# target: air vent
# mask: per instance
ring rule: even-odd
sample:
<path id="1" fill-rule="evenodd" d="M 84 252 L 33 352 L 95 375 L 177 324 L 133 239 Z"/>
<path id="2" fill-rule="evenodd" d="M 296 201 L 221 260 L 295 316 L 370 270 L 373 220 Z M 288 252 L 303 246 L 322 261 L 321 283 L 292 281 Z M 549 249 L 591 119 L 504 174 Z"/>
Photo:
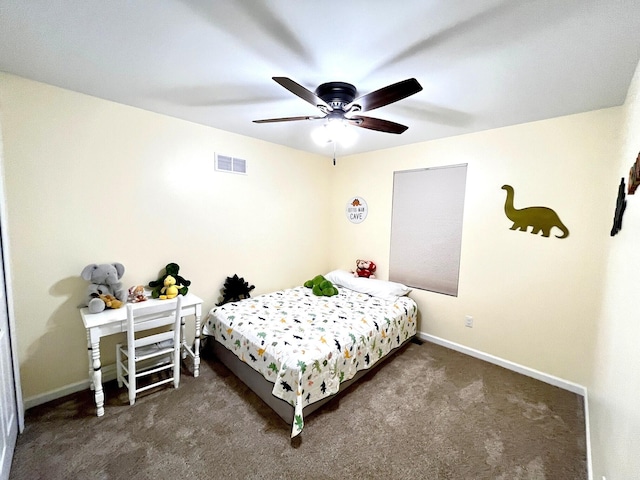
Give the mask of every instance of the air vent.
<path id="1" fill-rule="evenodd" d="M 216 153 L 215 168 L 216 170 L 225 172 L 242 174 L 246 174 L 246 160 L 238 158 L 217 154 Z"/>

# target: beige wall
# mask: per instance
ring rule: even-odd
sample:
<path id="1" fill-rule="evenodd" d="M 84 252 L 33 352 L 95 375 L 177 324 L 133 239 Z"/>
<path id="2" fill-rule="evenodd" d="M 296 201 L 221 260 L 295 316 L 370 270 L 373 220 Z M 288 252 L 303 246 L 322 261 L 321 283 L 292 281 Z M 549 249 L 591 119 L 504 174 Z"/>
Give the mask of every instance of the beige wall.
<path id="1" fill-rule="evenodd" d="M 0 108 L 4 140 L 6 187 L 17 332 L 23 391 L 25 400 L 87 379 L 86 336 L 77 310 L 88 285 L 78 276 L 86 264 L 119 261 L 125 265 L 124 286 L 149 283 L 169 261 L 179 263 L 183 276 L 193 282 L 191 291 L 204 298 L 206 309 L 217 303 L 225 277 L 236 273 L 257 286 L 253 295 L 301 283 L 329 266 L 325 242 L 329 213 L 315 207 L 314 200 L 326 196 L 332 164 L 328 159 L 0 73 Z M 214 151 L 248 160 L 248 176 L 214 172 Z M 113 363 L 115 338 L 103 342 L 104 364 Z"/>
<path id="2" fill-rule="evenodd" d="M 605 253 L 611 227 L 616 188 L 610 165 L 615 158 L 620 108 L 614 108 L 355 156 L 340 161 L 336 174 L 333 211 L 342 212 L 349 198 L 360 194 L 368 203 L 369 215 L 362 224 L 350 224 L 344 214 L 332 216 L 332 237 L 337 248 L 332 249 L 331 263 L 342 268 L 352 268 L 356 258 L 368 258 L 377 262 L 380 278 L 388 278 L 393 171 L 464 163 L 468 163 L 459 290 L 458 298 L 416 290 L 412 295 L 418 302 L 421 314 L 420 331 L 583 385 L 588 381 L 592 367 L 592 353 L 603 284 Z M 511 223 L 504 214 L 505 192 L 500 188 L 504 183 L 515 187 L 515 207 L 543 205 L 554 208 L 571 232 L 567 239 L 548 238 L 510 230 Z M 474 328 L 464 327 L 464 315 L 474 316 Z"/>
<path id="3" fill-rule="evenodd" d="M 640 410 L 637 403 L 640 398 L 640 322 L 638 305 L 640 296 L 638 268 L 640 264 L 640 201 L 639 192 L 632 196 L 628 195 L 622 230 L 607 242 L 610 248 L 602 313 L 597 326 L 594 366 L 589 398 L 593 453 L 594 479 L 600 480 L 604 474 L 609 479 L 640 479 Z M 624 177 L 627 184 L 628 171 L 640 152 L 640 66 L 636 71 L 625 105 L 620 157 L 612 161 L 618 183 Z"/>

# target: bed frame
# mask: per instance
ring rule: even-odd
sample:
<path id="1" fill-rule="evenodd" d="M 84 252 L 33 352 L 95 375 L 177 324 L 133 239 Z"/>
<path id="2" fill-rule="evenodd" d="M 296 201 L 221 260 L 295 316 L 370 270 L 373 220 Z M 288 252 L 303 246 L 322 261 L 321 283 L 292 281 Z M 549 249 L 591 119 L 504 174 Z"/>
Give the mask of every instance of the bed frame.
<path id="1" fill-rule="evenodd" d="M 292 424 L 294 416 L 294 407 L 286 401 L 274 396 L 272 392 L 274 384 L 265 379 L 260 373 L 254 370 L 211 336 L 207 342 L 216 357 L 233 373 L 270 407 L 288 424 Z M 348 387 L 370 372 L 374 371 L 416 338 L 413 336 L 391 351 L 368 369 L 360 370 L 350 379 L 340 384 L 340 390 L 333 395 L 319 400 L 304 407 L 303 412 L 305 417 L 344 392 Z"/>

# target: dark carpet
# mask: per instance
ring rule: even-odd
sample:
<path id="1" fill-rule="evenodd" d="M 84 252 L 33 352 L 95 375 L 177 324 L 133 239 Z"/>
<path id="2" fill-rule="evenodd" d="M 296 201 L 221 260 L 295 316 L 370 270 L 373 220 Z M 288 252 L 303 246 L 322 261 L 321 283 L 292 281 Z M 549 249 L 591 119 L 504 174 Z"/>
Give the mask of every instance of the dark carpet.
<path id="1" fill-rule="evenodd" d="M 453 479 L 582 480 L 587 478 L 583 397 L 431 343 L 411 344 L 318 411 L 306 417 L 302 435 L 291 441 L 289 426 L 214 358 L 203 358 L 200 377 L 194 378 L 184 369 L 179 389 L 165 388 L 140 396 L 133 407 L 128 405 L 127 392 L 111 381 L 105 385 L 106 399 L 105 416 L 96 418 L 92 392 L 86 390 L 28 410 L 24 433 L 19 436 L 11 470 L 10 479 L 347 479 Z"/>

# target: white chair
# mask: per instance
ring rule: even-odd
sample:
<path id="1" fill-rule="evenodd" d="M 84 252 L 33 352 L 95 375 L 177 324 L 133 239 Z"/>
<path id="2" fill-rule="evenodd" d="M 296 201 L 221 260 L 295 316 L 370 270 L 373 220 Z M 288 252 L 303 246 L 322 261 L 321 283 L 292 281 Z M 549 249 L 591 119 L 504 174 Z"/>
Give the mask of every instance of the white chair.
<path id="1" fill-rule="evenodd" d="M 137 304 L 135 310 L 132 304 L 127 304 L 127 345 L 120 344 L 116 345 L 117 379 L 119 387 L 128 386 L 130 404 L 134 405 L 137 393 L 165 384 L 173 382 L 175 388 L 179 387 L 180 373 L 181 329 L 181 315 L 182 295 L 178 295 L 175 301 L 164 301 L 159 304 L 144 306 Z M 140 379 L 154 375 L 162 378 L 158 379 L 151 377 L 140 387 Z M 149 330 L 169 326 L 170 330 L 161 332 Z M 172 375 L 168 378 L 164 377 L 160 372 L 171 370 Z"/>

